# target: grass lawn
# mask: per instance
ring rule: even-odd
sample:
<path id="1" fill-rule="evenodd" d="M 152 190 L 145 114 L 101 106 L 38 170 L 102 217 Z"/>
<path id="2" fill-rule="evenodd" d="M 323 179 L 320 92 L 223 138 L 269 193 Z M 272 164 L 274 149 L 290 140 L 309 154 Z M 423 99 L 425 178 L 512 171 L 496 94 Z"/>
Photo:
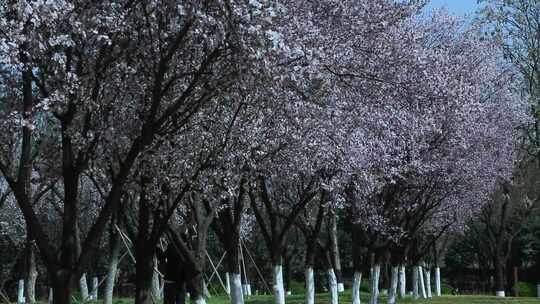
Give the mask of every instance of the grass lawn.
<path id="1" fill-rule="evenodd" d="M 434 298 L 427 300 L 419 300 L 413 301 L 411 297 L 403 300 L 398 300 L 397 303 L 419 303 L 442 304 L 489 304 L 493 303 L 500 304 L 540 304 L 540 299 L 530 298 L 514 298 L 510 297 L 504 298 L 497 298 L 493 296 L 445 296 L 438 298 Z M 273 304 L 273 297 L 268 295 L 260 295 L 258 296 L 252 296 L 245 299 L 246 304 Z M 300 294 L 298 295 L 291 295 L 286 298 L 286 304 L 304 304 L 304 296 Z M 211 304 L 228 304 L 229 302 L 228 298 L 224 296 L 214 296 L 206 303 Z M 316 294 L 316 304 L 325 304 L 329 303 L 329 298 L 327 294 Z M 351 297 L 350 293 L 345 292 L 345 293 L 340 294 L 340 303 L 346 304 L 350 303 Z M 133 299 L 117 299 L 114 304 L 133 304 Z M 385 304 L 386 302 L 386 297 L 381 296 L 378 303 Z M 368 295 L 364 294 L 362 297 L 362 303 L 368 303 L 367 299 Z"/>

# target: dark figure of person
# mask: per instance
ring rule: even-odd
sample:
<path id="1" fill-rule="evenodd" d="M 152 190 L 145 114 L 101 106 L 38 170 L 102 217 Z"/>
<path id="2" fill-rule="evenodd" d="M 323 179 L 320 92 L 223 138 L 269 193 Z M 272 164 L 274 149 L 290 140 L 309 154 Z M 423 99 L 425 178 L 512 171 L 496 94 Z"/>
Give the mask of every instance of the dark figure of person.
<path id="1" fill-rule="evenodd" d="M 164 253 L 160 253 L 161 270 L 164 277 L 164 304 L 185 304 L 186 290 L 186 284 L 185 261 L 183 257 L 179 254 L 172 244 L 170 244 Z"/>

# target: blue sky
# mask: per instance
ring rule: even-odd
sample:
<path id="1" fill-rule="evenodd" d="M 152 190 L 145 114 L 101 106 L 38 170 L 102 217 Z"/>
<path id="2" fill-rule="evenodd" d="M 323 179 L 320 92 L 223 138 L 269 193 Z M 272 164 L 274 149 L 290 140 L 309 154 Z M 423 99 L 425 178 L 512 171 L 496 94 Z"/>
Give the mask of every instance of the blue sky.
<path id="1" fill-rule="evenodd" d="M 434 8 L 439 8 L 444 7 L 452 14 L 456 15 L 473 14 L 479 7 L 478 3 L 477 5 L 477 0 L 432 0 L 425 9 L 426 11 L 430 11 Z"/>

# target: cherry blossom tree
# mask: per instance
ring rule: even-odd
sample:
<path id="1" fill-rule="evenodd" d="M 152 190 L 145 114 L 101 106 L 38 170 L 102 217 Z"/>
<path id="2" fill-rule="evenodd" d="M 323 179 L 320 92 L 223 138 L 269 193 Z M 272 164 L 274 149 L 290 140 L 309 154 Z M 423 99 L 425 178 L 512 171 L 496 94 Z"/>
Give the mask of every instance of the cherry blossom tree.
<path id="1" fill-rule="evenodd" d="M 159 143 L 156 139 L 174 130 L 181 130 L 199 110 L 228 87 L 239 76 L 242 66 L 236 62 L 248 63 L 264 56 L 264 52 L 254 52 L 263 41 L 250 27 L 267 23 L 265 14 L 242 2 L 205 4 L 168 1 L 152 3 L 113 2 L 89 4 L 84 2 L 37 2 L 15 1 L 2 6 L 2 55 L 5 59 L 3 76 L 10 102 L 2 112 L 2 120 L 9 136 L 21 132 L 19 162 L 11 161 L 12 153 L 3 153 L 0 169 L 11 187 L 54 283 L 54 303 L 70 303 L 72 282 L 79 277 L 91 257 L 111 215 L 119 206 L 123 188 L 139 157 L 146 148 Z M 58 256 L 31 205 L 29 180 L 37 158 L 62 159 L 47 173 L 60 179 L 63 186 L 63 235 Z M 96 166 L 110 171 L 111 183 L 106 192 L 104 203 L 95 222 L 82 242 L 81 251 L 77 250 L 80 203 L 78 191 L 82 173 Z M 47 122 L 48 128 L 40 128 L 39 122 Z M 2 146 L 11 146 L 7 137 Z"/>

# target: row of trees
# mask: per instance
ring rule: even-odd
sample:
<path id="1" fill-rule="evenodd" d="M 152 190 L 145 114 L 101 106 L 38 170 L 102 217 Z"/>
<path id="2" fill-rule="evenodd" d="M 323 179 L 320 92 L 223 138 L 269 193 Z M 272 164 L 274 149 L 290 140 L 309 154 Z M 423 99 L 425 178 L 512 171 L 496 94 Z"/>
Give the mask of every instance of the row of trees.
<path id="1" fill-rule="evenodd" d="M 7 203 L 15 203 L 23 217 L 28 260 L 38 255 L 46 268 L 55 304 L 71 303 L 72 289 L 99 255 L 97 249 L 106 236 L 110 237 L 111 266 L 108 285 L 112 291 L 118 261 L 119 225 L 130 231 L 136 263 L 136 303 L 152 303 L 157 251 L 164 237 L 185 257 L 197 303 L 204 303 L 203 289 L 208 230 L 214 230 L 227 253 L 227 269 L 232 278 L 231 299 L 234 304 L 243 303 L 239 267 L 240 240 L 255 222 L 264 240 L 273 268 L 276 303 L 285 303 L 282 265 L 288 234 L 295 225 L 305 233 L 307 303 L 314 303 L 313 272 L 316 256 L 325 256 L 334 300 L 342 280 L 335 232 L 326 245 L 320 238 L 322 223 L 327 218 L 334 232 L 337 210 L 345 210 L 353 227 L 354 303 L 359 303 L 358 285 L 366 267 L 372 271 L 372 301 L 376 304 L 380 269 L 382 263 L 392 263 L 390 302 L 395 303 L 399 276 L 404 287 L 404 264 L 413 265 L 418 281 L 429 250 L 446 231 L 460 228 L 466 219 L 480 210 L 500 182 L 509 182 L 520 154 L 517 148 L 522 129 L 532 123 L 527 95 L 522 92 L 520 72 L 506 60 L 498 39 L 487 37 L 479 25 L 470 25 L 439 11 L 428 17 L 418 16 L 424 1 L 260 1 L 255 0 L 191 1 L 7 1 L 0 7 L 0 99 L 0 142 L 1 189 Z M 35 283 L 28 270 L 27 287 Z M 183 236 L 187 226 L 194 237 Z"/>

